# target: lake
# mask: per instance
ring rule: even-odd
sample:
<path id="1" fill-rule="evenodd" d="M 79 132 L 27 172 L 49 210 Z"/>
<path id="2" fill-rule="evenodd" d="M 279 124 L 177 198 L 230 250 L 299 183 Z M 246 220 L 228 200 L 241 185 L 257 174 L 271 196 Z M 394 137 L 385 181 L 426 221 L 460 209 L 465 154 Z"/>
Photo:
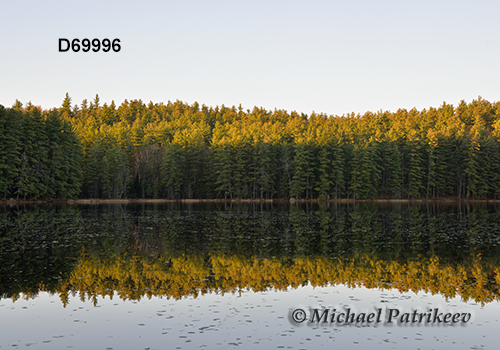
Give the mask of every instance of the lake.
<path id="1" fill-rule="evenodd" d="M 105 205 L 32 205 L 0 207 L 0 348 L 63 349 L 256 349 L 303 349 L 336 348 L 407 349 L 495 348 L 500 341 L 499 323 L 500 307 L 500 205 L 484 203 L 361 203 L 298 203 L 292 204 L 250 203 L 192 203 Z"/>

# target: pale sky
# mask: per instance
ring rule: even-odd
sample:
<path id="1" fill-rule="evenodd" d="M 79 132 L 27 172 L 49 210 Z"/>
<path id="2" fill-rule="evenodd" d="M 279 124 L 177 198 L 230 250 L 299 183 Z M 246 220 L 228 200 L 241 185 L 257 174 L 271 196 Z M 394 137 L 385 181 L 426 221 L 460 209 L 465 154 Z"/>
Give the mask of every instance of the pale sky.
<path id="1" fill-rule="evenodd" d="M 370 111 L 438 107 L 444 101 L 456 105 L 463 99 L 469 102 L 480 96 L 492 102 L 500 100 L 500 1 L 425 1 L 271 1 L 144 1 L 0 0 L 0 104 L 10 108 L 16 99 L 46 108 L 59 107 L 67 91 L 76 105 L 99 94 L 102 103 L 113 100 L 119 105 L 124 99 L 160 102 L 180 100 L 191 104 L 196 101 L 209 106 L 241 104 L 247 110 L 254 106 L 307 113 L 315 112 L 337 115 Z M 58 52 L 58 38 L 121 39 L 121 52 Z"/>

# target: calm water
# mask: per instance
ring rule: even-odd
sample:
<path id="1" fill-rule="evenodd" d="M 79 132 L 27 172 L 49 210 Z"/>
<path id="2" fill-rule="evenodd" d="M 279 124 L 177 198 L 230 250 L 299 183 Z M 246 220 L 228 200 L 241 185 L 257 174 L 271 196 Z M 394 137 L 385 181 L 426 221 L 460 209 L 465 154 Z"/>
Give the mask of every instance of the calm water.
<path id="1" fill-rule="evenodd" d="M 362 203 L 358 204 L 261 205 L 247 204 L 52 206 L 0 208 L 0 348 L 65 349 L 171 349 L 234 349 L 273 348 L 312 349 L 333 347 L 388 349 L 468 349 L 495 348 L 500 341 L 499 323 L 500 307 L 500 207 L 491 205 L 379 205 Z M 402 319 L 387 324 L 389 310 L 410 315 L 420 313 L 432 321 L 418 323 Z M 467 322 L 440 322 L 433 313 L 469 315 Z M 333 313 L 356 313 L 359 322 L 330 322 Z M 365 316 L 378 312 L 382 313 L 381 322 L 363 322 Z M 298 324 L 293 318 L 297 309 L 304 310 L 307 318 Z M 326 316 L 325 308 L 328 312 L 328 322 L 317 322 L 313 311 Z"/>

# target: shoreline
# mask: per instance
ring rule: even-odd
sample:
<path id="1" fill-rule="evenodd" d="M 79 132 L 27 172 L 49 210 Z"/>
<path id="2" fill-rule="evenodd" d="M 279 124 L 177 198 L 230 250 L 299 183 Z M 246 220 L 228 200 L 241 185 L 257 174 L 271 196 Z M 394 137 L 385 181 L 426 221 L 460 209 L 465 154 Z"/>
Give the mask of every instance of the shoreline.
<path id="1" fill-rule="evenodd" d="M 9 199 L 0 199 L 0 205 L 21 205 L 25 204 L 38 205 L 44 205 L 48 204 L 63 205 L 81 204 L 86 205 L 113 204 L 152 204 L 175 203 L 181 203 L 186 204 L 193 203 L 253 203 L 260 204 L 264 203 L 287 204 L 312 203 L 380 203 L 384 204 L 405 203 L 439 203 L 443 204 L 468 203 L 500 203 L 500 199 L 462 199 L 450 197 L 449 198 L 427 199 L 391 199 L 387 198 L 363 199 L 296 199 L 225 199 L 139 199 L 135 198 L 119 199 L 61 199 L 39 200 Z"/>

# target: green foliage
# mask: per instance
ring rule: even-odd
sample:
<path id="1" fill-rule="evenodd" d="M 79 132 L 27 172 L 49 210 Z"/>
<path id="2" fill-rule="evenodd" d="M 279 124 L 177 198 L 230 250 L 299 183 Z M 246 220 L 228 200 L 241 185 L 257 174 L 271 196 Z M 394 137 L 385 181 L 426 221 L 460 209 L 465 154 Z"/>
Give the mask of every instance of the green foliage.
<path id="1" fill-rule="evenodd" d="M 120 105 L 101 103 L 98 94 L 90 103 L 86 100 L 72 108 L 70 97 L 67 93 L 59 110 L 43 111 L 37 107 L 17 101 L 11 109 L 0 108 L 0 194 L 5 198 L 12 196 L 20 198 L 71 198 L 75 197 L 108 198 L 140 197 L 145 198 L 291 198 L 320 199 L 343 198 L 367 199 L 372 198 L 435 198 L 455 196 L 459 198 L 500 198 L 500 103 L 490 103 L 480 97 L 468 104 L 462 100 L 457 108 L 445 103 L 437 109 L 384 112 L 331 116 L 313 113 L 309 116 L 282 110 L 268 111 L 262 108 L 244 111 L 242 107 L 209 107 L 196 103 L 189 105 L 180 101 L 161 103 L 126 100 Z"/>
<path id="2" fill-rule="evenodd" d="M 165 153 L 163 161 L 163 166 L 162 170 L 163 174 L 163 179 L 162 186 L 164 187 L 165 193 L 167 198 L 181 198 L 182 192 L 181 192 L 183 185 L 185 182 L 185 174 L 184 169 L 186 154 L 181 146 L 174 144 L 165 147 Z"/>
<path id="3" fill-rule="evenodd" d="M 25 199 L 48 198 L 75 198 L 81 193 L 82 169 L 81 146 L 69 123 L 63 119 L 71 116 L 64 117 L 64 108 L 68 108 L 70 102 L 67 95 L 62 112 L 56 110 L 46 111 L 29 103 L 25 107 L 17 100 L 12 109 L 6 109 L 0 105 L 0 194 L 3 198 L 12 197 Z"/>

